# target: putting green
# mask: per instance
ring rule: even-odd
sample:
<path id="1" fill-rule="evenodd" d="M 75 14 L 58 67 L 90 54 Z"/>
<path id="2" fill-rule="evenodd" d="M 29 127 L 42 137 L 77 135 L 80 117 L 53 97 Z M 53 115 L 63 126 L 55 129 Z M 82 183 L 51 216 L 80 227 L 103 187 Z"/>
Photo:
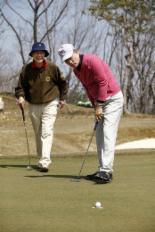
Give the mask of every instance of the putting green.
<path id="1" fill-rule="evenodd" d="M 154 218 L 155 208 L 155 203 L 154 199 L 155 193 L 155 154 L 146 152 L 140 155 L 116 155 L 115 160 L 115 164 L 114 179 L 112 183 L 104 185 L 95 185 L 93 182 L 82 179 L 78 182 L 71 181 L 74 176 L 78 174 L 82 161 L 82 157 L 69 157 L 63 158 L 53 157 L 53 165 L 48 173 L 40 173 L 35 170 L 26 170 L 27 158 L 0 158 L 0 232 L 76 232 L 125 232 L 155 232 L 155 222 Z M 96 171 L 97 163 L 96 156 L 89 156 L 86 161 L 82 175 Z M 96 201 L 101 201 L 103 208 L 101 209 L 93 208 Z M 33 158 L 31 163 L 36 164 L 37 160 Z"/>

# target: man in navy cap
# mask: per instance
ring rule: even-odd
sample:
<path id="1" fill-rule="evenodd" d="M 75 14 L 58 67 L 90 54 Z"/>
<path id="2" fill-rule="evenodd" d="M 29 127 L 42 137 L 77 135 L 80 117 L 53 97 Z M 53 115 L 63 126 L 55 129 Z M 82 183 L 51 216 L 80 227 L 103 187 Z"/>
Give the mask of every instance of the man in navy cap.
<path id="1" fill-rule="evenodd" d="M 26 100 L 29 104 L 29 110 L 30 116 L 35 133 L 37 153 L 40 156 L 38 166 L 39 170 L 43 172 L 47 172 L 51 161 L 51 150 L 53 139 L 53 129 L 56 118 L 58 105 L 61 109 L 65 103 L 65 99 L 67 92 L 67 83 L 59 69 L 55 64 L 45 59 L 49 54 L 44 44 L 45 43 L 37 42 L 33 44 L 30 54 L 29 55 L 34 59 L 23 68 L 19 78 L 18 85 L 15 90 L 15 94 L 18 103 L 20 107 L 24 108 L 25 102 Z"/>

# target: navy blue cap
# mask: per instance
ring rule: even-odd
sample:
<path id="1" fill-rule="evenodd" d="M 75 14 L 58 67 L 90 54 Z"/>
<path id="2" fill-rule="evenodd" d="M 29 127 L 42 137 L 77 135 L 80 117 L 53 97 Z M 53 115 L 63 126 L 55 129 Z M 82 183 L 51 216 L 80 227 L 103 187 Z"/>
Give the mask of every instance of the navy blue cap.
<path id="1" fill-rule="evenodd" d="M 49 53 L 46 49 L 45 44 L 40 42 L 37 42 L 33 44 L 31 51 L 29 54 L 31 57 L 32 55 L 32 53 L 38 51 L 44 51 L 45 52 L 45 56 L 46 58 L 49 54 Z"/>

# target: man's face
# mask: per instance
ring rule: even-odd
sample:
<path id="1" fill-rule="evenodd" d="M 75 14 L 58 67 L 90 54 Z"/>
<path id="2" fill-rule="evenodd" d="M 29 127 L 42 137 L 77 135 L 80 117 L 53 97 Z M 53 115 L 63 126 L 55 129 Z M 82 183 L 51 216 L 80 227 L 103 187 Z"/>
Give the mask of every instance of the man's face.
<path id="1" fill-rule="evenodd" d="M 44 51 L 36 51 L 32 53 L 32 56 L 35 62 L 38 63 L 42 63 L 44 61 L 45 53 Z"/>
<path id="2" fill-rule="evenodd" d="M 74 52 L 72 56 L 73 57 L 68 58 L 70 59 L 65 60 L 65 63 L 69 65 L 70 67 L 75 68 L 79 65 L 80 61 L 80 58 L 79 53 L 75 52 L 77 53 Z"/>

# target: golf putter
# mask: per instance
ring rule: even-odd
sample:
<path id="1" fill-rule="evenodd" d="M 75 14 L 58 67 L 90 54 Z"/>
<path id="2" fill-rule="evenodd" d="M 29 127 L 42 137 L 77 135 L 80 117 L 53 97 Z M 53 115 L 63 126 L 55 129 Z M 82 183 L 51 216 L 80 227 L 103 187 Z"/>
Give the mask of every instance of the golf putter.
<path id="1" fill-rule="evenodd" d="M 31 168 L 30 155 L 30 151 L 28 137 L 27 129 L 25 121 L 25 114 L 23 106 L 21 104 L 19 105 L 22 113 L 23 123 L 25 131 L 26 140 L 27 146 L 28 159 L 28 163 L 27 170 L 30 170 Z"/>
<path id="2" fill-rule="evenodd" d="M 88 146 L 83 159 L 80 170 L 78 174 L 78 176 L 76 176 L 75 180 L 74 178 L 74 181 L 79 182 L 81 177 L 81 173 L 83 169 L 86 159 L 86 158 L 88 154 L 89 148 L 91 144 L 96 130 L 98 123 L 98 121 L 96 121 L 94 126 L 92 135 L 89 142 Z"/>

